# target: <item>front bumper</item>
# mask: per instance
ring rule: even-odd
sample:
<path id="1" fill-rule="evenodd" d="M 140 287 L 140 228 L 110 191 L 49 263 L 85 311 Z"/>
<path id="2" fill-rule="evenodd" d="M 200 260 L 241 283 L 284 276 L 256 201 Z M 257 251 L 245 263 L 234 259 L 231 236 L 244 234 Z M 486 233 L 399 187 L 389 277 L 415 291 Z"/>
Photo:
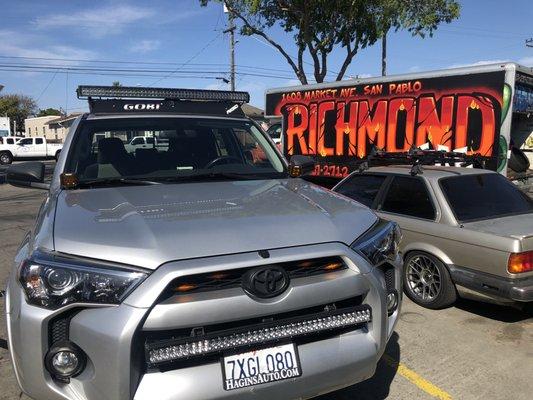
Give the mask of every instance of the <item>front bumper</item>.
<path id="1" fill-rule="evenodd" d="M 23 391 L 36 400 L 77 399 L 216 399 L 254 397 L 259 399 L 282 398 L 307 398 L 356 383 L 372 376 L 396 323 L 399 309 L 388 317 L 386 310 L 386 283 L 383 275 L 350 249 L 342 244 L 333 243 L 296 248 L 271 250 L 269 259 L 264 259 L 253 253 L 168 263 L 156 270 L 118 307 L 73 306 L 69 308 L 79 308 L 70 321 L 69 340 L 77 344 L 87 355 L 88 361 L 85 370 L 67 384 L 54 381 L 44 367 L 43 360 L 49 346 L 49 322 L 67 310 L 49 311 L 28 305 L 19 286 L 12 277 L 9 282 L 7 315 L 9 344 L 18 381 Z M 334 336 L 298 344 L 303 375 L 297 378 L 230 391 L 223 390 L 220 362 L 215 360 L 167 369 L 149 369 L 146 363 L 144 349 L 147 337 L 160 336 L 167 332 L 207 324 L 235 323 L 243 319 L 287 312 L 347 299 L 358 296 L 372 309 L 372 321 L 359 329 L 342 332 Z M 201 293 L 186 298 L 161 300 L 160 296 L 169 283 L 178 277 L 193 274 L 328 256 L 341 256 L 350 269 L 331 273 L 327 278 L 316 276 L 294 280 L 288 290 L 276 298 L 258 301 L 251 298 L 238 289 Z M 397 268 L 396 273 L 397 291 L 401 293 L 400 272 Z"/>

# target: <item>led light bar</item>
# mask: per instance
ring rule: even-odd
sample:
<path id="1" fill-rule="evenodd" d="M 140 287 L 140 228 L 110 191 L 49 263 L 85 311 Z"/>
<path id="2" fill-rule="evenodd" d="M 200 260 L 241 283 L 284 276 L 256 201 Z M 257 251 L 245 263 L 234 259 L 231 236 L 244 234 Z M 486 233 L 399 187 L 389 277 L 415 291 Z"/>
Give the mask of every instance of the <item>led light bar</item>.
<path id="1" fill-rule="evenodd" d="M 258 345 L 267 342 L 275 341 L 338 329 L 353 327 L 371 321 L 371 310 L 367 306 L 356 310 L 343 312 L 333 315 L 325 315 L 321 317 L 310 316 L 306 319 L 298 320 L 283 320 L 266 327 L 247 327 L 245 331 L 217 335 L 200 339 L 190 338 L 161 346 L 147 345 L 147 357 L 150 365 L 183 360 L 189 358 L 246 346 Z"/>
<path id="2" fill-rule="evenodd" d="M 78 98 L 125 98 L 148 99 L 188 100 L 199 101 L 223 101 L 241 103 L 248 103 L 250 98 L 249 93 L 245 92 L 220 91 L 216 90 L 184 89 L 164 88 L 107 86 L 78 86 L 77 93 Z"/>

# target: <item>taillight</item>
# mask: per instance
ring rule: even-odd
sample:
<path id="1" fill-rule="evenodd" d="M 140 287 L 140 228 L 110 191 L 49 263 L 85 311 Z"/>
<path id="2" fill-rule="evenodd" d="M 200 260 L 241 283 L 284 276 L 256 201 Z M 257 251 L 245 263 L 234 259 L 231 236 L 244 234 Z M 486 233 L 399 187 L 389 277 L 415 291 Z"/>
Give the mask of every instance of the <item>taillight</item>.
<path id="1" fill-rule="evenodd" d="M 508 265 L 508 271 L 511 273 L 521 273 L 531 271 L 533 271 L 533 251 L 527 251 L 529 252 L 516 253 L 512 253 L 509 258 Z"/>

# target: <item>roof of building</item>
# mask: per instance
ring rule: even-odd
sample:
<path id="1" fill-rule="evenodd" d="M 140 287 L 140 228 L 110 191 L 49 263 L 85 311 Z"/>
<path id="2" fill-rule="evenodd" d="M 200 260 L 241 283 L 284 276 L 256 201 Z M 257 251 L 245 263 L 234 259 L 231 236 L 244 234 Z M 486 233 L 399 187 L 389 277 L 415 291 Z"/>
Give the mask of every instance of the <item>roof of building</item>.
<path id="1" fill-rule="evenodd" d="M 25 121 L 32 120 L 46 119 L 50 120 L 58 118 L 58 116 L 56 115 L 47 115 L 49 116 L 34 117 L 30 117 L 25 119 Z"/>
<path id="2" fill-rule="evenodd" d="M 246 116 L 252 118 L 263 118 L 264 116 L 264 110 L 261 109 L 257 107 L 253 106 L 249 104 L 242 104 L 241 108 Z"/>
<path id="3" fill-rule="evenodd" d="M 72 113 L 67 116 L 63 116 L 59 117 L 56 116 L 57 118 L 46 122 L 45 124 L 49 125 L 52 124 L 60 124 L 64 122 L 69 122 L 67 121 L 73 120 L 79 117 L 83 113 Z"/>

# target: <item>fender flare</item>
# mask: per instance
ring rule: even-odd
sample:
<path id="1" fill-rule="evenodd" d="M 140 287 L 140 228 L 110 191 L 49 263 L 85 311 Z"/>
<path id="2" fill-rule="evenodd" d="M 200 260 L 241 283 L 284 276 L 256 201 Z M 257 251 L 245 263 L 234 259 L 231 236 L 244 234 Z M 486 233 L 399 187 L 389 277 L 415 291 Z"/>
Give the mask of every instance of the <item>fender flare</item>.
<path id="1" fill-rule="evenodd" d="M 427 243 L 421 242 L 413 242 L 405 246 L 403 250 L 403 260 L 405 261 L 409 254 L 415 251 L 425 252 L 432 255 L 436 257 L 446 265 L 453 265 L 451 258 L 443 251 L 437 247 L 433 245 Z"/>

